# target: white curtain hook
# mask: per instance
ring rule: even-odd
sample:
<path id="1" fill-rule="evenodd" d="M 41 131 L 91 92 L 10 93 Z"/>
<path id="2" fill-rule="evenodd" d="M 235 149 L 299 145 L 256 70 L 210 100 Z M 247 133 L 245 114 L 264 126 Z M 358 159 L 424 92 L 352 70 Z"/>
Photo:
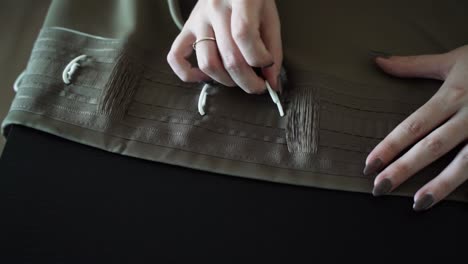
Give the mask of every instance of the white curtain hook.
<path id="1" fill-rule="evenodd" d="M 284 111 L 280 100 L 276 92 L 276 91 L 273 90 L 268 82 L 269 81 L 265 81 L 266 86 L 269 93 L 273 101 L 276 105 L 278 109 L 280 116 L 283 117 L 284 115 Z"/>
<path id="2" fill-rule="evenodd" d="M 84 60 L 87 58 L 87 55 L 81 55 L 77 57 L 70 61 L 63 71 L 62 74 L 62 78 L 64 83 L 66 84 L 70 84 L 71 82 L 71 78 L 76 71 L 80 66 L 79 61 Z"/>
<path id="3" fill-rule="evenodd" d="M 198 110 L 200 115 L 203 116 L 206 114 L 204 108 L 206 104 L 207 96 L 207 90 L 209 86 L 209 85 L 207 82 L 203 87 L 200 93 L 198 103 Z"/>
<path id="4" fill-rule="evenodd" d="M 18 92 L 19 86 L 25 74 L 25 71 L 23 71 L 16 79 L 13 85 L 13 88 L 15 92 Z"/>
<path id="5" fill-rule="evenodd" d="M 205 109 L 207 97 L 207 90 L 210 84 L 206 83 L 203 87 L 200 93 L 198 101 L 198 110 L 200 115 L 203 116 L 206 114 Z M 276 105 L 278 109 L 279 113 L 279 114 L 282 118 L 284 115 L 284 110 L 280 100 L 277 94 L 271 87 L 267 80 L 265 82 L 266 86 L 269 93 L 272 99 L 272 100 Z"/>

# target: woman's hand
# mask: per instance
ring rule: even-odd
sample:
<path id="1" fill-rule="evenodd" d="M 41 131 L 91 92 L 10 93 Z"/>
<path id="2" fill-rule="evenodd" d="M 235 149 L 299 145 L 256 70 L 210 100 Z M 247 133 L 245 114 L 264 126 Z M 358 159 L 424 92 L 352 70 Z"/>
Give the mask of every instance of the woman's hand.
<path id="1" fill-rule="evenodd" d="M 386 167 L 375 179 L 373 192 L 375 196 L 383 195 L 393 190 L 417 172 L 454 148 L 461 143 L 463 148 L 452 162 L 436 177 L 415 193 L 413 208 L 417 211 L 426 210 L 446 197 L 468 178 L 468 110 L 468 45 L 444 54 L 402 57 L 394 56 L 387 58 L 377 58 L 376 63 L 386 72 L 397 77 L 417 77 L 444 80 L 443 84 L 436 94 L 425 104 L 393 130 L 368 156 L 366 162 L 365 174 L 375 173 Z M 401 157 L 392 162 L 396 156 L 413 143 L 417 143 Z"/>
<path id="2" fill-rule="evenodd" d="M 238 86 L 248 93 L 261 93 L 265 91 L 265 84 L 263 79 L 257 76 L 252 67 L 260 67 L 264 76 L 275 90 L 282 91 L 278 79 L 283 59 L 279 17 L 274 0 L 199 0 L 181 32 L 175 40 L 167 58 L 170 65 L 176 74 L 185 82 L 198 82 L 212 79 L 226 86 Z M 194 68 L 186 59 L 193 53 L 192 44 L 197 40 L 208 37 L 217 39 L 215 41 L 207 40 L 196 43 L 196 55 L 199 68 Z"/>

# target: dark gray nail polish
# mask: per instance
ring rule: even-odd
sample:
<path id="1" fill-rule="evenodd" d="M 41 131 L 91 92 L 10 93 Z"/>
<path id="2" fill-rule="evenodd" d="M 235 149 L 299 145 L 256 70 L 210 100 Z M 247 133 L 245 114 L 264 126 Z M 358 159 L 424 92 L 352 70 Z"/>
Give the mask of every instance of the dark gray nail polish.
<path id="1" fill-rule="evenodd" d="M 392 188 L 392 184 L 390 180 L 388 179 L 383 179 L 376 185 L 374 187 L 372 192 L 374 196 L 381 196 L 386 194 L 389 193 Z"/>
<path id="2" fill-rule="evenodd" d="M 391 57 L 392 55 L 386 52 L 374 50 L 371 50 L 370 53 L 371 56 L 375 58 L 376 57 L 380 57 L 387 58 L 387 59 Z"/>
<path id="3" fill-rule="evenodd" d="M 416 211 L 422 211 L 426 210 L 432 206 L 435 200 L 432 194 L 425 194 L 424 196 L 414 202 L 413 209 Z"/>
<path id="4" fill-rule="evenodd" d="M 382 160 L 378 158 L 374 160 L 373 160 L 366 165 L 363 171 L 363 174 L 366 176 L 368 176 L 377 172 L 382 168 L 383 164 Z"/>

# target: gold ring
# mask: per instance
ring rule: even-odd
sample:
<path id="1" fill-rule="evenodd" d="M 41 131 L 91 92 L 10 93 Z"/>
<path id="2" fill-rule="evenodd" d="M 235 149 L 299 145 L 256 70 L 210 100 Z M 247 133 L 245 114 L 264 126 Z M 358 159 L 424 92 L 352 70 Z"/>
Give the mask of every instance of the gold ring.
<path id="1" fill-rule="evenodd" d="M 198 39 L 192 44 L 193 49 L 196 50 L 196 46 L 199 42 L 211 40 L 209 41 L 215 41 L 216 43 L 216 39 L 212 37 L 206 37 Z"/>

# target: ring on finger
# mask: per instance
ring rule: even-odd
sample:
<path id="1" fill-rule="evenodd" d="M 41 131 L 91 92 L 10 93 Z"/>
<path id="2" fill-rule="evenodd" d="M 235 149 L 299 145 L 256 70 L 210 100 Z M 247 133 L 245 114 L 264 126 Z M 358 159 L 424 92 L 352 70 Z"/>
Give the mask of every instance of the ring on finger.
<path id="1" fill-rule="evenodd" d="M 200 38 L 195 41 L 192 45 L 192 47 L 195 51 L 196 49 L 196 45 L 201 42 L 204 41 L 212 41 L 216 42 L 216 39 L 213 37 L 202 37 L 204 38 Z"/>

